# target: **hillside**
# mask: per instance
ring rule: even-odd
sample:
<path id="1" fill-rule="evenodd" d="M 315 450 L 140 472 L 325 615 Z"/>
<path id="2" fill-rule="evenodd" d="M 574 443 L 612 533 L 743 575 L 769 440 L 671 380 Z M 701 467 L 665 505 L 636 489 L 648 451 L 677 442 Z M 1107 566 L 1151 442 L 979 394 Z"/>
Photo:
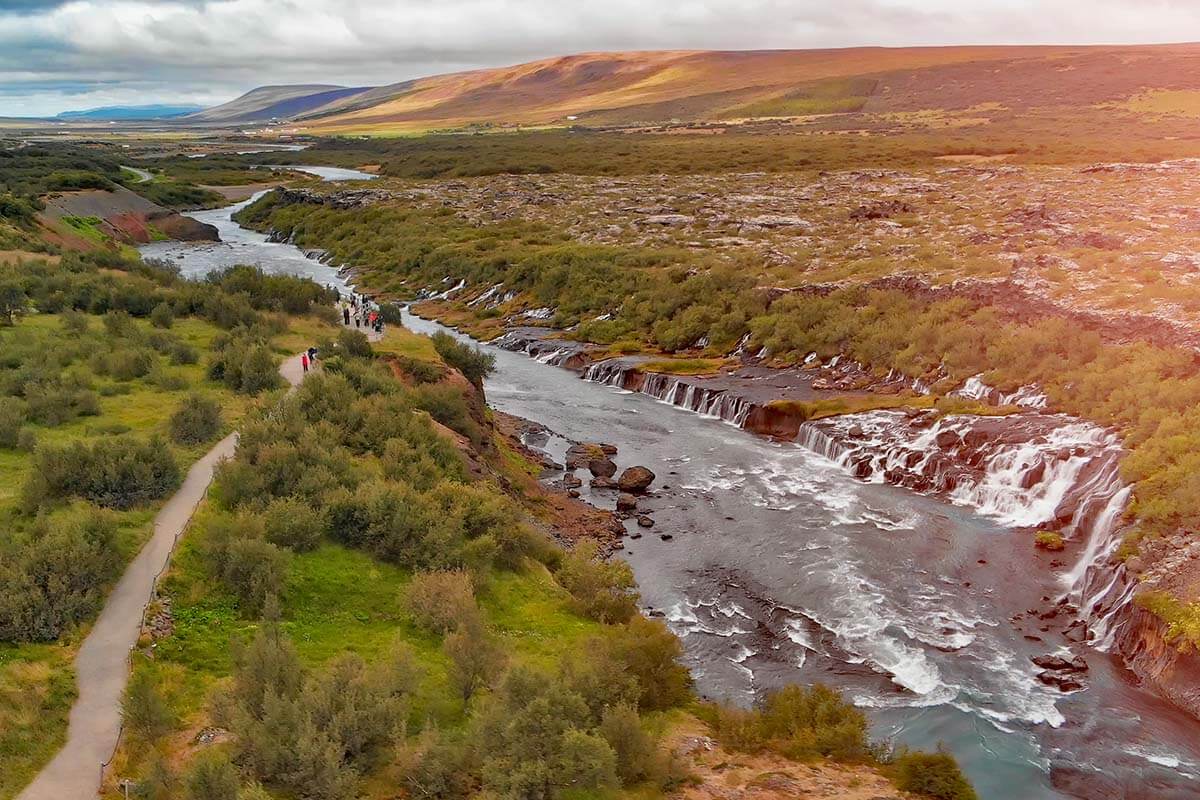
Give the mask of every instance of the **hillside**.
<path id="1" fill-rule="evenodd" d="M 314 133 L 423 130 L 481 125 L 631 125 L 857 113 L 901 119 L 932 110 L 994 116 L 1027 114 L 1032 110 L 1134 103 L 1139 111 L 1164 114 L 1188 107 L 1189 94 L 1200 90 L 1200 47 L 1193 45 L 1123 47 L 963 47 L 764 51 L 682 51 L 591 53 L 552 58 L 514 66 L 414 79 L 357 93 L 297 114 Z"/>
<path id="2" fill-rule="evenodd" d="M 111 120 L 115 121 L 165 119 L 182 116 L 203 111 L 202 107 L 194 104 L 150 104 L 130 106 L 107 106 L 59 113 L 56 118 L 62 120 Z"/>
<path id="3" fill-rule="evenodd" d="M 353 88 L 329 85 L 285 85 L 281 86 L 265 86 L 254 89 L 227 103 L 189 115 L 183 119 L 189 123 L 229 123 L 248 122 L 293 117 L 362 92 L 364 88 Z"/>

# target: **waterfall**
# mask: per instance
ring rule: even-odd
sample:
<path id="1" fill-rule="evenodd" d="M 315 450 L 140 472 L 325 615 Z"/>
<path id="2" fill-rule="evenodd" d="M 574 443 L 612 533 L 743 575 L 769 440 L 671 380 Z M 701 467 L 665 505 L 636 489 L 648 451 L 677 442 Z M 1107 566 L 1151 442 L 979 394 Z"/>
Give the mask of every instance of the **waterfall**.
<path id="1" fill-rule="evenodd" d="M 963 395 L 991 396 L 1005 405 L 1024 405 L 1029 411 L 1006 416 L 938 415 L 927 411 L 887 410 L 845 415 L 801 423 L 795 442 L 865 481 L 898 485 L 920 493 L 939 496 L 1009 526 L 1023 528 L 1052 527 L 1069 540 L 1083 543 L 1078 558 L 1062 576 L 1067 598 L 1088 623 L 1091 643 L 1107 648 L 1116 633 L 1114 625 L 1132 597 L 1133 587 L 1122 567 L 1112 568 L 1110 558 L 1120 544 L 1123 515 L 1132 492 L 1121 480 L 1119 466 L 1124 452 L 1118 435 L 1104 428 L 1067 415 L 1038 412 L 1046 399 L 1033 385 L 1003 396 L 980 381 L 963 386 Z M 679 377 L 656 373 L 645 374 L 617 358 L 590 364 L 583 374 L 585 380 L 647 394 L 663 402 L 742 427 L 755 404 L 727 390 L 710 388 Z M 900 375 L 888 375 L 892 381 L 908 380 Z"/>
<path id="2" fill-rule="evenodd" d="M 1067 598 L 1089 624 L 1091 642 L 1102 648 L 1111 644 L 1115 624 L 1134 591 L 1122 567 L 1112 568 L 1110 558 L 1120 544 L 1123 516 L 1132 490 L 1121 481 L 1119 466 L 1124 451 L 1116 433 L 1066 415 L 1030 413 L 1000 417 L 957 415 L 939 417 L 900 411 L 877 411 L 802 423 L 796 443 L 820 455 L 862 479 L 903 486 L 922 493 L 938 495 L 1012 527 L 1034 528 L 1048 524 L 1083 547 L 1076 561 L 1062 576 Z"/>
<path id="3" fill-rule="evenodd" d="M 688 410 L 713 419 L 718 419 L 739 427 L 743 426 L 754 404 L 746 399 L 723 389 L 711 388 L 696 384 L 679 377 L 658 373 L 643 373 L 615 359 L 589 364 L 583 375 L 584 380 L 639 392 L 665 403 Z"/>

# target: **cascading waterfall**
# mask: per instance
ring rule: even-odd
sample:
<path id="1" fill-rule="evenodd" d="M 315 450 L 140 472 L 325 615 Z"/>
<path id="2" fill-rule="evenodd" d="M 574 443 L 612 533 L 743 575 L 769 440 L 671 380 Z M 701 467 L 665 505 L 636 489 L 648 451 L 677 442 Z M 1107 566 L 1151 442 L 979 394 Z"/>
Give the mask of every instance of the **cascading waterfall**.
<path id="1" fill-rule="evenodd" d="M 725 390 L 700 386 L 677 377 L 658 373 L 642 373 L 617 361 L 609 360 L 590 365 L 583 374 L 585 380 L 641 393 L 671 405 L 686 409 L 704 416 L 724 421 L 740 428 L 755 405 L 744 398 Z"/>
<path id="2" fill-rule="evenodd" d="M 1009 526 L 1029 528 L 1051 525 L 1067 538 L 1084 543 L 1079 558 L 1063 576 L 1067 599 L 1089 623 L 1090 641 L 1105 648 L 1114 636 L 1113 624 L 1129 600 L 1133 590 L 1121 567 L 1113 568 L 1109 559 L 1120 543 L 1121 522 L 1132 490 L 1121 481 L 1119 466 L 1123 450 L 1115 433 L 1064 415 L 1024 414 L 998 418 L 957 415 L 936 418 L 897 411 L 878 411 L 804 423 L 795 441 L 865 480 L 901 485 L 923 493 L 938 494 Z"/>
<path id="3" fill-rule="evenodd" d="M 1083 544 L 1079 557 L 1063 577 L 1066 598 L 1088 624 L 1090 642 L 1103 649 L 1113 641 L 1116 622 L 1132 597 L 1133 587 L 1122 567 L 1112 568 L 1110 558 L 1119 545 L 1123 516 L 1132 491 L 1121 480 L 1119 466 L 1124 451 L 1116 433 L 1070 416 L 1035 412 L 1046 403 L 1044 396 L 1032 385 L 1003 396 L 978 380 L 965 386 L 964 396 L 989 396 L 1004 405 L 1021 405 L 1031 410 L 1010 416 L 945 415 L 892 410 L 850 414 L 801 424 L 795 442 L 837 464 L 864 481 L 895 484 L 925 494 L 934 494 L 1012 527 L 1029 528 L 1052 526 L 1066 538 Z M 670 375 L 641 373 L 632 365 L 613 358 L 586 367 L 584 380 L 647 394 L 658 400 L 743 427 L 754 404 L 728 391 L 704 387 Z"/>

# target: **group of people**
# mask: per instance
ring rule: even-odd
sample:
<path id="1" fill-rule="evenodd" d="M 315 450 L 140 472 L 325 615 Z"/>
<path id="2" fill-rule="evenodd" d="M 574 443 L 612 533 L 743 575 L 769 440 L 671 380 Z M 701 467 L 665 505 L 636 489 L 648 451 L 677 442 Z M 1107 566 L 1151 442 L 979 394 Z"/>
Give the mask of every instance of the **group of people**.
<path id="1" fill-rule="evenodd" d="M 314 346 L 310 346 L 307 350 L 301 353 L 301 364 L 304 372 L 307 373 L 312 368 L 316 366 L 318 352 L 318 348 Z"/>
<path id="2" fill-rule="evenodd" d="M 338 302 L 343 318 L 343 324 L 348 328 L 352 323 L 356 329 L 364 329 L 374 332 L 377 336 L 382 336 L 384 323 L 379 308 L 369 300 L 366 296 L 350 292 L 347 300 L 343 300 L 339 292 Z"/>
<path id="3" fill-rule="evenodd" d="M 374 332 L 377 339 L 383 335 L 384 323 L 381 310 L 365 296 L 352 291 L 345 297 L 330 285 L 330 289 L 337 292 L 337 306 L 341 313 L 344 326 L 349 327 L 353 324 L 355 328 Z M 318 349 L 314 346 L 301 353 L 301 364 L 305 374 L 317 366 Z"/>

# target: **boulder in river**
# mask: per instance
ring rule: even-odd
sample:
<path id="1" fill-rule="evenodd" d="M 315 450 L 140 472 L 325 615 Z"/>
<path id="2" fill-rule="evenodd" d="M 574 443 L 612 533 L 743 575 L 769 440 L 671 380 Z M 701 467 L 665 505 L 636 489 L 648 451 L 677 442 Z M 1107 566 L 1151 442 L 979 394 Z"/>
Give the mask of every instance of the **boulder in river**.
<path id="1" fill-rule="evenodd" d="M 637 505 L 637 499 L 634 495 L 623 492 L 618 497 L 616 503 L 616 509 L 619 511 L 632 511 L 636 509 Z"/>
<path id="2" fill-rule="evenodd" d="M 1032 662 L 1037 666 L 1047 670 L 1066 672 L 1082 672 L 1088 670 L 1088 666 L 1082 657 L 1075 656 L 1070 659 L 1057 655 L 1043 655 L 1032 657 Z"/>
<path id="3" fill-rule="evenodd" d="M 1069 692 L 1078 690 L 1083 688 L 1083 684 L 1072 676 L 1048 670 L 1036 674 L 1037 680 L 1047 685 L 1056 687 L 1063 692 Z"/>
<path id="4" fill-rule="evenodd" d="M 605 457 L 601 458 L 593 458 L 588 461 L 588 468 L 592 475 L 598 477 L 605 477 L 609 478 L 616 474 L 617 466 L 610 458 Z"/>
<path id="5" fill-rule="evenodd" d="M 623 492 L 636 493 L 641 493 L 646 491 L 655 478 L 655 473 L 643 466 L 634 466 L 623 471 L 617 481 L 617 485 Z"/>
<path id="6" fill-rule="evenodd" d="M 641 515 L 637 517 L 637 523 L 639 527 L 646 528 L 654 527 L 654 520 L 650 517 L 646 515 Z"/>

